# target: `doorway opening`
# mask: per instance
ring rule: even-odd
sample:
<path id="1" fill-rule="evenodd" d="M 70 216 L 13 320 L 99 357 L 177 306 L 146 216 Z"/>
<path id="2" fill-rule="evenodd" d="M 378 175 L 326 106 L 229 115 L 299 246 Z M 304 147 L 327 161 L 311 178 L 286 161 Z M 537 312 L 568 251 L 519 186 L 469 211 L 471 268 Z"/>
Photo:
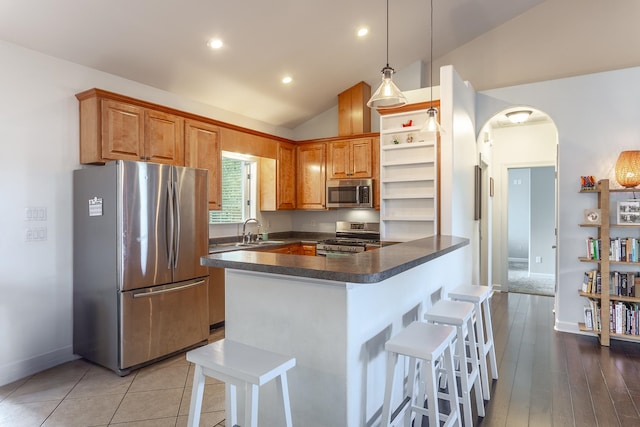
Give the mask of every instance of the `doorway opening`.
<path id="1" fill-rule="evenodd" d="M 528 167 L 508 168 L 508 210 L 507 214 L 508 228 L 507 250 L 508 258 L 508 292 L 554 296 L 555 289 L 555 166 L 542 166 L 540 167 Z"/>
<path id="2" fill-rule="evenodd" d="M 480 221 L 480 269 L 482 282 L 489 284 L 497 291 L 523 292 L 554 296 L 557 290 L 557 198 L 557 165 L 558 131 L 552 119 L 545 113 L 530 106 L 513 106 L 497 113 L 482 126 L 478 135 L 477 144 L 483 171 L 488 176 L 483 181 L 483 202 L 487 205 L 486 220 Z M 526 183 L 526 205 L 509 190 L 515 179 L 522 190 Z M 510 113 L 523 110 L 531 111 L 526 121 L 514 123 L 509 118 Z M 515 243 L 509 241 L 509 235 L 516 236 L 525 232 L 526 240 Z M 510 200 L 521 213 L 510 213 L 509 204 Z M 520 281 L 529 281 L 528 286 L 518 286 Z M 510 220 L 520 221 L 519 225 L 509 225 Z M 522 173 L 526 178 L 510 175 Z M 543 207 L 547 208 L 542 214 L 537 211 Z M 514 253 L 513 248 L 522 250 Z"/>

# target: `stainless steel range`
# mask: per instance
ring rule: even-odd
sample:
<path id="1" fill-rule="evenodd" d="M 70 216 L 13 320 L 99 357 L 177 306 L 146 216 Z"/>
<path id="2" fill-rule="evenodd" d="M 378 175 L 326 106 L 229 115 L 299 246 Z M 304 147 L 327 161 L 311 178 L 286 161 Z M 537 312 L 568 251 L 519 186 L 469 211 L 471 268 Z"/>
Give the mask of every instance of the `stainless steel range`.
<path id="1" fill-rule="evenodd" d="M 339 221 L 336 224 L 336 237 L 332 239 L 328 239 L 317 243 L 316 254 L 320 256 L 337 257 L 362 252 L 380 247 L 380 240 L 379 223 Z"/>

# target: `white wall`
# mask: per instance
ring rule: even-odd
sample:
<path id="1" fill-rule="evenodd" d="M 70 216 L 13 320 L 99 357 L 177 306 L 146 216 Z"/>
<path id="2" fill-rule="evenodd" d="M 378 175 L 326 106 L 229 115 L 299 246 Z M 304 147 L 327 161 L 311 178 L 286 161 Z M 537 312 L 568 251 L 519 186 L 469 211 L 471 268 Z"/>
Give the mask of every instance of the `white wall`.
<path id="1" fill-rule="evenodd" d="M 530 200 L 531 180 L 529 168 L 513 168 L 508 170 L 508 175 L 507 220 L 508 224 L 507 231 L 507 251 L 509 260 L 520 260 L 527 263 L 529 253 L 530 227 L 530 220 L 531 204 Z"/>
<path id="2" fill-rule="evenodd" d="M 595 196 L 578 193 L 580 175 L 595 175 L 597 179 L 608 178 L 613 179 L 612 171 L 619 152 L 628 149 L 637 149 L 640 144 L 640 87 L 637 83 L 640 79 L 640 67 L 631 68 L 499 89 L 478 93 L 477 117 L 478 123 L 484 123 L 497 112 L 513 105 L 530 105 L 548 114 L 557 126 L 558 138 L 558 209 L 559 213 L 558 246 L 558 291 L 556 299 L 556 329 L 577 332 L 577 324 L 583 317 L 582 311 L 585 301 L 576 292 L 584 271 L 592 267 L 579 262 L 578 257 L 584 254 L 584 239 L 593 231 L 578 227 L 584 208 L 595 207 Z"/>
<path id="3" fill-rule="evenodd" d="M 474 221 L 474 166 L 478 165 L 479 157 L 476 147 L 475 122 L 475 92 L 469 83 L 464 82 L 453 67 L 445 66 L 440 69 L 441 125 L 444 130 L 441 134 L 441 161 L 440 170 L 441 234 L 470 238 L 471 257 L 468 261 L 468 265 L 472 270 L 472 280 L 475 284 L 479 283 L 479 221 Z"/>
<path id="4" fill-rule="evenodd" d="M 0 160 L 0 187 L 2 214 L 0 225 L 0 296 L 0 386 L 7 383 L 72 358 L 72 170 L 80 167 L 78 158 L 79 124 L 78 103 L 74 95 L 89 88 L 97 87 L 285 137 L 291 133 L 285 129 L 279 129 L 227 112 L 187 100 L 159 90 L 28 50 L 0 41 L 0 94 L 0 142 L 3 154 Z M 25 243 L 25 228 L 47 228 L 47 241 Z M 24 221 L 26 207 L 46 207 L 46 221 Z"/>

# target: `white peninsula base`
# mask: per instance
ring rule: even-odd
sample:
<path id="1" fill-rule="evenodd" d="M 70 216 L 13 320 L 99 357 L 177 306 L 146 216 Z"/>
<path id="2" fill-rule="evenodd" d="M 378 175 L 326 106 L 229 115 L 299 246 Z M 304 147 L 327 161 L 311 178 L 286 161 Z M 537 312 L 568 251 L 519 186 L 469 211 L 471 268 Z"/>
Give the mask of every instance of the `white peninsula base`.
<path id="1" fill-rule="evenodd" d="M 424 309 L 430 305 L 433 294 L 443 287 L 444 296 L 448 288 L 471 283 L 471 270 L 468 266 L 469 246 L 441 256 L 377 283 L 361 284 L 323 280 L 226 268 L 226 310 L 225 337 L 247 344 L 296 357 L 297 365 L 288 373 L 294 426 L 314 427 L 341 426 L 379 426 L 385 385 L 385 342 L 413 321 L 421 319 Z M 278 401 L 275 385 L 267 384 L 260 389 L 259 424 L 265 426 L 285 425 L 281 407 Z M 400 391 L 401 383 L 394 388 Z M 400 381 L 402 374 L 395 377 Z"/>

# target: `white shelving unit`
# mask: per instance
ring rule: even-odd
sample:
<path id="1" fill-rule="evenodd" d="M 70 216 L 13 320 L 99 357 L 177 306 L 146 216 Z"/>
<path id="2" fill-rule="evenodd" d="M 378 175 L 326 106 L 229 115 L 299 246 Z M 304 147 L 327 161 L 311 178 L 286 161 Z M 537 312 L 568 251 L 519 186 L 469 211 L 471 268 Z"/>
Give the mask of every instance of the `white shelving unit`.
<path id="1" fill-rule="evenodd" d="M 438 158 L 436 137 L 418 133 L 427 118 L 426 109 L 381 115 L 380 134 L 380 164 L 381 238 L 390 241 L 406 241 L 434 235 L 437 229 L 437 195 Z"/>

